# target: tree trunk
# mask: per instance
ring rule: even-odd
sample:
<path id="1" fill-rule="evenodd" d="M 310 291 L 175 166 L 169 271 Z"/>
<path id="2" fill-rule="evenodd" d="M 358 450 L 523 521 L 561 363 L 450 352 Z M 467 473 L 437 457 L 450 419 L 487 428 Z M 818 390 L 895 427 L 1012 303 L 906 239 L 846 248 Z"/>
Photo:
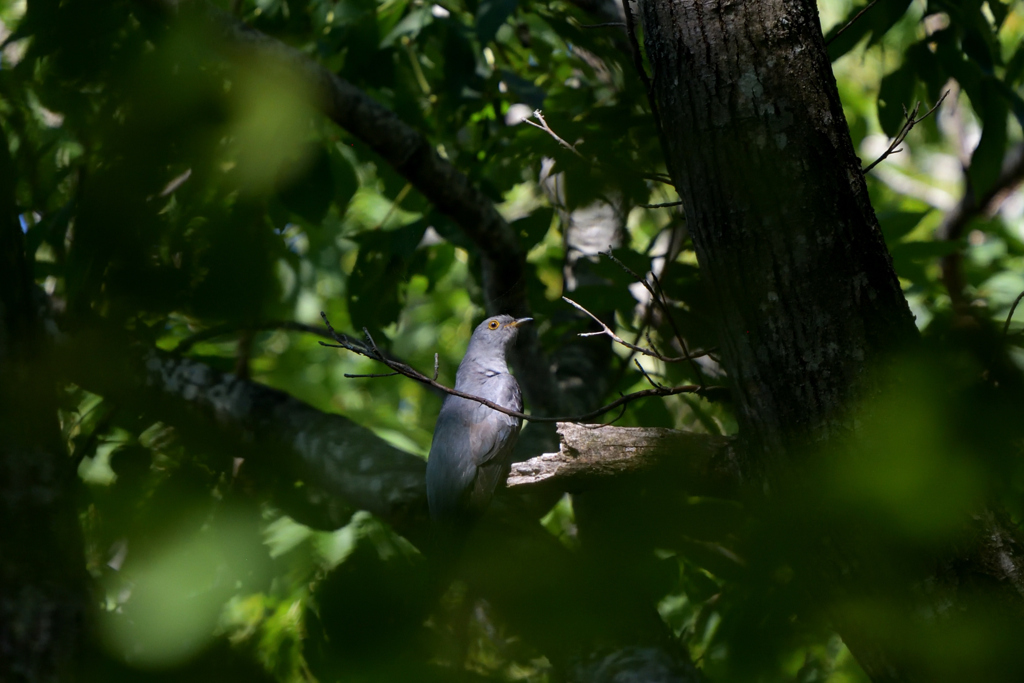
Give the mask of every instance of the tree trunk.
<path id="1" fill-rule="evenodd" d="M 799 457 L 828 444 L 834 451 L 853 430 L 851 407 L 879 392 L 882 374 L 871 370 L 916 339 L 916 331 L 868 198 L 860 161 L 855 154 L 821 33 L 816 7 L 810 0 L 728 2 L 721 0 L 643 0 L 640 4 L 646 50 L 653 72 L 651 98 L 657 104 L 668 166 L 683 203 L 703 275 L 717 309 L 723 362 L 731 377 L 741 434 L 748 445 L 749 470 L 764 473 L 778 507 L 784 465 L 797 474 L 810 472 L 811 460 Z M 978 604 L 1002 603 L 1000 634 L 1021 630 L 1023 557 L 1019 531 L 998 514 L 982 512 L 964 521 L 964 542 L 933 555 L 894 582 L 886 571 L 909 558 L 858 528 L 856 519 L 845 531 L 806 524 L 791 532 L 818 549 L 812 566 L 801 567 L 808 587 L 872 680 L 932 680 L 953 675 L 935 662 L 922 662 L 900 650 L 908 637 L 839 605 L 852 596 L 863 599 L 898 596 L 920 638 L 928 639 L 929 628 L 982 616 L 991 627 L 994 612 L 977 611 Z"/>
<path id="2" fill-rule="evenodd" d="M 719 333 L 725 367 L 733 380 L 738 416 L 745 436 L 760 452 L 754 459 L 775 458 L 841 430 L 849 400 L 865 391 L 866 365 L 915 337 L 916 331 L 875 218 L 845 120 L 813 1 L 777 0 L 745 2 L 645 0 L 641 4 L 646 50 L 653 69 L 652 96 L 658 105 L 668 166 L 683 203 L 702 272 L 720 315 Z"/>

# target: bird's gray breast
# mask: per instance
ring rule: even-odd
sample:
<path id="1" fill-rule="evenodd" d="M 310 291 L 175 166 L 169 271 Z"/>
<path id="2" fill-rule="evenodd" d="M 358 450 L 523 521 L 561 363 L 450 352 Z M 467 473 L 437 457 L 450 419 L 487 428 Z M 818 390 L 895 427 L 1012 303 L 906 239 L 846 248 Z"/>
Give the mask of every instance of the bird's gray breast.
<path id="1" fill-rule="evenodd" d="M 444 401 L 436 425 L 427 466 L 427 491 L 432 516 L 440 519 L 453 517 L 468 508 L 478 511 L 486 505 L 505 472 L 521 426 L 520 419 L 501 413 L 475 401 L 449 395 Z M 455 385 L 458 390 L 487 399 L 502 406 L 518 411 L 522 410 L 521 392 L 515 379 L 508 373 L 474 373 L 469 381 L 461 376 Z"/>

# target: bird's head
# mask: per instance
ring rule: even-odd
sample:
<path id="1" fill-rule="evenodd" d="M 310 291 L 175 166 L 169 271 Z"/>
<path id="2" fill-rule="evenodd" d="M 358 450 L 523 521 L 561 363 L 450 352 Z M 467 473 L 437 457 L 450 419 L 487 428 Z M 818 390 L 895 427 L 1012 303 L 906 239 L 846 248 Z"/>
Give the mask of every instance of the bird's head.
<path id="1" fill-rule="evenodd" d="M 516 338 L 520 326 L 533 320 L 530 318 L 514 318 L 508 315 L 500 315 L 490 317 L 482 321 L 476 328 L 471 338 L 467 356 L 472 353 L 478 356 L 497 355 L 503 358 L 506 350 Z"/>

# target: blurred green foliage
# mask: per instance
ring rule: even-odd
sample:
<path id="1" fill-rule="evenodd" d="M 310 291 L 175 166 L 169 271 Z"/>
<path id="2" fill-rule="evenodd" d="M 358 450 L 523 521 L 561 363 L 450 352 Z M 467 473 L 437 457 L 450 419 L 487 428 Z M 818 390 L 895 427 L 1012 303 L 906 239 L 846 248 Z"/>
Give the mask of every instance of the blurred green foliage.
<path id="1" fill-rule="evenodd" d="M 190 355 L 218 369 L 242 372 L 326 411 L 342 413 L 401 448 L 425 457 L 441 397 L 404 379 L 346 379 L 343 375 L 379 372 L 370 360 L 321 347 L 316 336 L 284 329 L 277 320 L 317 324 L 322 309 L 340 331 L 367 329 L 396 356 L 423 370 L 440 354 L 440 380 L 450 384 L 474 324 L 486 308 L 473 248 L 456 227 L 366 145 L 322 119 L 314 95 L 287 65 L 241 53 L 190 3 L 169 16 L 161 3 L 75 0 L 1 1 L 0 120 L 18 170 L 17 203 L 38 282 L 53 298 L 68 330 L 101 324 L 168 351 L 187 341 Z M 928 108 L 951 89 L 944 107 L 913 130 L 901 150 L 868 175 L 869 190 L 906 295 L 936 355 L 893 370 L 906 379 L 893 393 L 858 409 L 869 439 L 843 458 L 823 458 L 811 493 L 795 483 L 794 505 L 752 516 L 740 503 L 673 490 L 670 521 L 635 506 L 621 511 L 623 534 L 642 538 L 654 572 L 641 579 L 665 622 L 713 680 L 862 681 L 866 679 L 806 583 L 821 537 L 874 534 L 878 556 L 857 558 L 909 592 L 921 559 L 938 546 L 963 544 L 964 516 L 988 500 L 999 500 L 1019 521 L 1024 510 L 1019 452 L 1020 410 L 986 388 L 1004 348 L 973 346 L 949 328 L 951 303 L 940 275 L 940 257 L 961 252 L 968 299 L 979 319 L 1000 327 L 1024 282 L 1024 194 L 1014 193 L 952 240 L 937 239 L 935 230 L 966 190 L 981 198 L 994 186 L 1008 150 L 1021 143 L 1024 118 L 1024 2 L 879 1 L 828 46 L 855 146 L 867 162 L 880 155 L 918 99 Z M 501 680 L 555 681 L 541 644 L 503 628 L 500 619 L 456 584 L 437 602 L 420 553 L 366 512 L 333 533 L 304 527 L 243 488 L 232 475 L 232 455 L 218 442 L 184 442 L 171 426 L 141 418 L 133 409 L 69 384 L 62 395 L 61 425 L 84 487 L 80 510 L 97 607 L 89 622 L 101 647 L 85 679 L 450 680 L 452 668 Z M 666 185 L 643 177 L 665 172 L 657 135 L 622 33 L 565 2 L 370 0 L 237 0 L 228 8 L 236 17 L 318 60 L 399 114 L 498 204 L 529 250 L 527 288 L 544 347 L 556 350 L 576 333 L 560 300 L 565 251 L 560 214 L 612 196 L 631 208 L 621 259 L 645 272 L 683 223 L 676 212 L 636 205 L 676 200 Z M 841 591 L 868 628 L 880 628 L 910 659 L 928 662 L 939 680 L 1001 680 L 1021 626 L 973 611 L 968 626 L 938 623 L 925 635 L 900 598 L 850 587 Z M 691 347 L 715 347 L 692 246 L 687 239 L 676 261 L 663 266 L 662 282 Z M 670 427 L 724 435 L 737 429 L 728 407 L 681 396 L 631 405 L 619 424 Z M 620 334 L 630 338 L 646 325 L 627 273 L 603 260 L 573 297 L 593 310 L 614 310 Z M 544 519 L 544 526 L 574 552 L 580 547 L 572 503 L 565 497 Z M 831 37 L 865 7 L 843 0 L 820 1 L 823 29 Z M 539 108 L 557 134 L 600 163 L 583 161 L 513 115 Z M 537 183 L 545 157 L 566 173 L 564 205 L 555 206 Z M 647 386 L 618 348 L 622 367 L 610 368 L 609 395 Z M 691 367 L 645 361 L 645 367 L 671 384 L 693 380 Z M 1008 352 L 1020 367 L 1023 312 L 1010 327 Z M 673 335 L 664 321 L 652 333 L 664 349 Z M 1007 369 L 1003 389 L 1020 392 Z"/>

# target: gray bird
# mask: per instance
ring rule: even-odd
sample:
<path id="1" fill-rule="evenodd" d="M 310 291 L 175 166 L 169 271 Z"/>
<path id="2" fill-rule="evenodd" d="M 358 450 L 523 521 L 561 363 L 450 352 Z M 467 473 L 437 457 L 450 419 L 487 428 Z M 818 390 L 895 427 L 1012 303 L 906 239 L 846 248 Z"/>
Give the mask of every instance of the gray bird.
<path id="1" fill-rule="evenodd" d="M 474 401 L 448 394 L 444 401 L 437 420 L 427 465 L 426 480 L 430 516 L 436 521 L 446 523 L 469 522 L 479 516 L 487 506 L 496 489 L 509 473 L 511 455 L 518 437 L 522 421 Z M 455 389 L 490 401 L 516 411 L 522 412 L 522 398 L 518 383 L 508 370 L 505 353 L 517 336 L 518 327 L 533 318 L 514 319 L 506 314 L 488 318 L 476 327 L 456 376 Z"/>

